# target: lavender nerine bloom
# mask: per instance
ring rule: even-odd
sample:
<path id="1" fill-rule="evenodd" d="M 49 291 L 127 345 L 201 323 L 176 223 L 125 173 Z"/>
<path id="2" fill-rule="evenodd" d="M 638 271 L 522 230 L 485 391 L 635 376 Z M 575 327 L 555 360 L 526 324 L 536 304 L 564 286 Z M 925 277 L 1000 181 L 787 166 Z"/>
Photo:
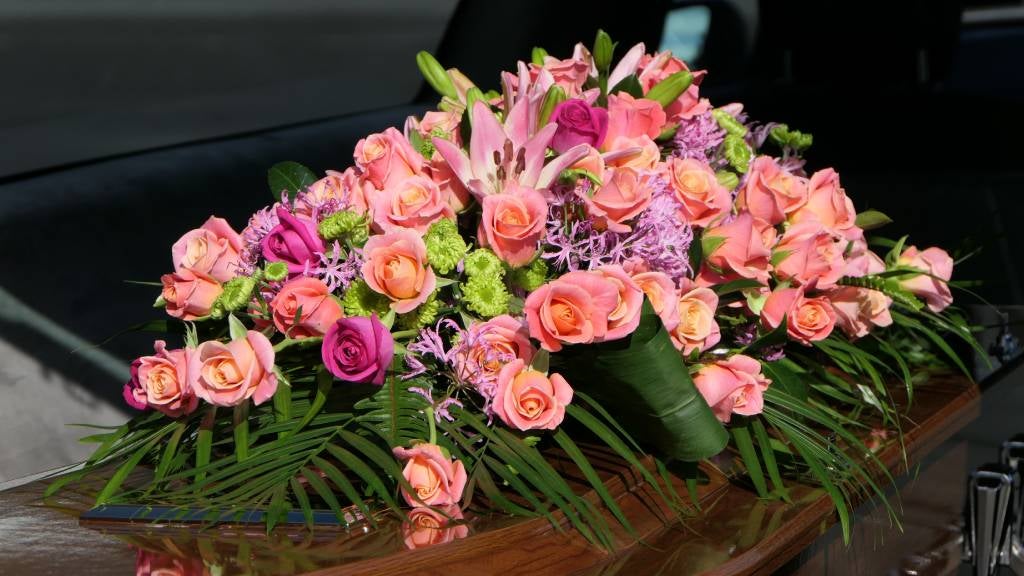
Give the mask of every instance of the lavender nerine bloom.
<path id="1" fill-rule="evenodd" d="M 319 278 L 325 283 L 330 291 L 346 290 L 355 279 L 359 278 L 364 260 L 359 250 L 353 249 L 347 252 L 341 249 L 339 242 L 335 241 L 332 250 L 319 254 L 319 262 L 315 266 L 308 262 L 302 275 Z"/>
<path id="2" fill-rule="evenodd" d="M 719 145 L 723 142 L 726 135 L 725 131 L 721 129 L 710 111 L 682 121 L 672 143 L 672 155 L 681 158 L 694 158 L 711 162 Z"/>
<path id="3" fill-rule="evenodd" d="M 693 238 L 692 228 L 678 219 L 679 202 L 661 177 L 654 179 L 655 190 L 651 204 L 632 226 L 632 231 L 624 233 L 595 230 L 590 220 L 583 217 L 584 205 L 575 192 L 563 186 L 552 189 L 555 199 L 551 202 L 547 226 L 546 249 L 540 256 L 560 270 L 594 269 L 607 264 L 621 264 L 629 258 L 641 258 L 652 270 L 664 272 L 676 281 L 690 275 L 689 248 Z M 588 182 L 582 184 L 581 194 L 586 194 L 589 186 Z"/>

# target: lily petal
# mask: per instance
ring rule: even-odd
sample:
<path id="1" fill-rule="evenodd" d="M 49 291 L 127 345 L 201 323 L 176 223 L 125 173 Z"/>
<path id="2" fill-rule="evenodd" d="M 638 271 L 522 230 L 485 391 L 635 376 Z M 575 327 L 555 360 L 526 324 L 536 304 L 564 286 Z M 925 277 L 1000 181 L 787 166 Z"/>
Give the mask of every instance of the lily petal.
<path id="1" fill-rule="evenodd" d="M 641 42 L 635 45 L 625 54 L 612 71 L 609 76 L 608 83 L 609 88 L 613 87 L 630 75 L 635 73 L 639 65 L 641 59 L 645 53 L 645 44 Z"/>
<path id="2" fill-rule="evenodd" d="M 587 155 L 590 147 L 586 144 L 579 144 L 554 159 L 543 168 L 537 181 L 535 188 L 542 191 L 548 188 L 561 173 L 562 171 L 571 166 Z"/>

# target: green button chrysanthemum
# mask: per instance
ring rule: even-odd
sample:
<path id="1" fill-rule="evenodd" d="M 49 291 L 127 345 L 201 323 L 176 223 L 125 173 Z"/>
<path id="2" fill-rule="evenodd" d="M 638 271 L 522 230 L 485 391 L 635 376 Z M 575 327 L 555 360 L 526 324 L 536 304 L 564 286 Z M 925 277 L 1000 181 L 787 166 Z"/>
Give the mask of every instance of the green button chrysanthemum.
<path id="1" fill-rule="evenodd" d="M 326 241 L 347 239 L 354 245 L 360 246 L 365 243 L 368 238 L 369 232 L 368 222 L 365 216 L 351 211 L 342 211 L 333 214 L 323 219 L 318 226 L 318 233 Z"/>
<path id="2" fill-rule="evenodd" d="M 500 276 L 494 275 L 477 275 L 471 277 L 469 281 L 462 286 L 463 296 L 463 301 L 466 302 L 467 308 L 486 318 L 497 316 L 508 312 L 511 295 L 506 288 Z"/>
<path id="3" fill-rule="evenodd" d="M 514 284 L 528 291 L 532 291 L 540 287 L 545 282 L 548 270 L 546 263 L 542 259 L 537 258 L 527 266 L 515 269 L 511 273 L 511 279 Z"/>
<path id="4" fill-rule="evenodd" d="M 229 313 L 246 307 L 251 300 L 256 285 L 256 281 L 253 277 L 247 276 L 238 276 L 230 280 L 223 285 L 223 291 L 217 298 L 211 308 L 210 314 L 212 318 L 219 319 L 224 317 Z"/>
<path id="5" fill-rule="evenodd" d="M 453 221 L 446 219 L 441 219 L 430 226 L 424 240 L 426 247 L 428 260 L 432 268 L 440 274 L 445 274 L 454 269 L 460 260 L 465 256 L 468 246 L 459 233 L 456 225 Z"/>
<path id="6" fill-rule="evenodd" d="M 505 273 L 505 269 L 500 259 L 491 251 L 484 248 L 475 250 L 467 256 L 465 262 L 465 273 L 472 278 L 478 276 L 486 276 L 498 278 L 502 278 Z"/>
<path id="7" fill-rule="evenodd" d="M 379 316 L 384 316 L 389 310 L 389 302 L 388 298 L 372 290 L 363 279 L 352 283 L 342 297 L 342 306 L 346 316 L 360 316 L 367 317 L 375 313 Z"/>

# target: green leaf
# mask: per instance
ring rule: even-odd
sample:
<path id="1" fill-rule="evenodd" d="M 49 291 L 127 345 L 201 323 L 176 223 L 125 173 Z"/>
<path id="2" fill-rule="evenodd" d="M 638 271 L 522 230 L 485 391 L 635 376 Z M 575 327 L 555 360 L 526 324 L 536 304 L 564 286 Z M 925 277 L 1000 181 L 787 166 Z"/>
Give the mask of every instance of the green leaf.
<path id="1" fill-rule="evenodd" d="M 266 513 L 266 530 L 268 535 L 278 523 L 282 519 L 286 516 L 289 506 L 285 496 L 287 486 L 283 485 L 279 485 L 273 492 L 270 504 Z"/>
<path id="2" fill-rule="evenodd" d="M 425 51 L 419 51 L 416 56 L 416 62 L 419 69 L 424 78 L 431 87 L 441 96 L 450 98 L 454 100 L 458 100 L 459 96 L 455 86 L 449 74 L 433 55 Z"/>
<path id="3" fill-rule="evenodd" d="M 306 479 L 309 485 L 325 502 L 341 524 L 346 526 L 350 523 L 335 496 L 328 486 L 318 475 L 315 471 L 304 467 L 301 471 L 302 476 Z"/>
<path id="4" fill-rule="evenodd" d="M 233 431 L 236 459 L 240 463 L 248 458 L 249 438 L 249 402 L 246 400 L 240 404 L 235 406 L 233 410 Z"/>
<path id="5" fill-rule="evenodd" d="M 774 250 L 771 255 L 770 262 L 773 267 L 776 267 L 788 258 L 793 252 L 789 250 Z"/>
<path id="6" fill-rule="evenodd" d="M 615 84 L 608 93 L 613 94 L 620 92 L 624 92 L 635 98 L 640 98 L 644 97 L 642 85 L 640 83 L 636 74 L 631 74 Z"/>
<path id="7" fill-rule="evenodd" d="M 202 419 L 197 435 L 195 455 L 197 460 L 195 465 L 197 469 L 202 469 L 209 465 L 212 445 L 212 431 L 215 423 L 217 407 L 212 405 L 208 407 Z M 205 472 L 196 473 L 196 480 L 200 481 L 205 477 Z"/>
<path id="8" fill-rule="evenodd" d="M 170 439 L 165 446 L 160 460 L 155 471 L 154 478 L 159 481 L 164 478 L 169 470 L 177 451 L 180 440 L 187 427 L 186 422 L 180 421 L 175 424 L 175 427 Z"/>
<path id="9" fill-rule="evenodd" d="M 790 502 L 790 498 L 777 463 L 772 445 L 771 439 L 760 417 L 751 418 L 751 427 L 754 432 L 767 472 L 772 483 L 776 493 L 786 502 Z"/>
<path id="10" fill-rule="evenodd" d="M 684 70 L 675 73 L 664 79 L 653 87 L 646 93 L 645 98 L 656 101 L 664 107 L 668 106 L 672 103 L 684 92 L 688 89 L 692 82 L 693 78 L 690 72 Z"/>
<path id="11" fill-rule="evenodd" d="M 856 215 L 855 225 L 865 230 L 872 230 L 883 226 L 892 222 L 891 218 L 879 211 L 875 210 L 867 210 Z"/>
<path id="12" fill-rule="evenodd" d="M 808 396 L 808 389 L 807 382 L 798 374 L 792 370 L 783 362 L 766 362 L 762 361 L 762 370 L 768 378 L 772 380 L 772 385 L 781 388 L 788 394 L 799 400 L 807 401 Z"/>
<path id="13" fill-rule="evenodd" d="M 312 529 L 314 525 L 313 513 L 313 509 L 305 489 L 295 477 L 290 477 L 289 482 L 291 490 L 297 501 L 304 518 L 307 528 Z"/>
<path id="14" fill-rule="evenodd" d="M 105 485 L 97 497 L 96 504 L 98 506 L 105 504 L 111 499 L 121 486 L 127 477 L 135 468 L 151 449 L 152 450 L 162 438 L 158 436 L 151 439 L 148 443 L 137 449 L 133 455 L 123 463 L 118 468 Z"/>
<path id="15" fill-rule="evenodd" d="M 767 333 L 762 335 L 750 344 L 743 348 L 743 353 L 748 354 L 754 351 L 763 349 L 764 347 L 774 346 L 786 343 L 788 341 L 787 318 L 783 317 L 779 326 Z"/>
<path id="16" fill-rule="evenodd" d="M 612 514 L 632 537 L 638 537 L 636 531 L 633 527 L 592 466 L 587 458 L 575 443 L 568 436 L 563 429 L 558 429 L 553 436 L 556 442 L 580 469 L 584 476 Z"/>
<path id="17" fill-rule="evenodd" d="M 713 287 L 714 292 L 720 297 L 733 293 L 753 288 L 758 288 L 764 286 L 761 282 L 751 279 L 736 279 L 738 280 L 729 281 Z"/>
<path id="18" fill-rule="evenodd" d="M 326 402 L 334 381 L 333 377 L 324 366 L 320 366 L 317 371 L 316 380 L 317 386 L 315 396 L 312 404 L 301 420 L 295 425 L 290 434 L 295 434 L 302 430 L 322 409 Z"/>
<path id="19" fill-rule="evenodd" d="M 702 257 L 706 258 L 711 255 L 726 241 L 726 237 L 703 235 L 699 243 Z"/>
<path id="20" fill-rule="evenodd" d="M 311 460 L 325 475 L 326 477 L 340 489 L 350 503 L 358 508 L 365 519 L 372 525 L 376 525 L 376 521 L 369 507 L 353 485 L 338 468 L 329 462 L 321 458 L 314 456 Z M 328 446 L 329 451 L 334 446 Z"/>
<path id="21" fill-rule="evenodd" d="M 614 407 L 614 417 L 628 429 L 634 431 L 639 440 L 651 443 L 667 456 L 688 461 L 695 461 L 715 455 L 723 449 L 728 441 L 728 435 L 692 382 L 688 370 L 649 302 L 645 300 L 639 326 L 629 338 L 580 348 L 567 348 L 551 358 L 552 369 L 563 374 L 573 386 L 589 394 L 603 406 Z"/>
<path id="22" fill-rule="evenodd" d="M 299 192 L 303 191 L 317 180 L 316 176 L 311 170 L 296 162 L 286 161 L 273 165 L 268 171 L 268 184 L 272 194 L 277 198 L 281 199 L 285 193 L 294 198 Z"/>
<path id="23" fill-rule="evenodd" d="M 740 454 L 749 477 L 754 485 L 759 497 L 763 498 L 767 498 L 769 494 L 760 463 L 749 431 L 745 425 L 733 425 L 730 428 L 736 447 Z"/>

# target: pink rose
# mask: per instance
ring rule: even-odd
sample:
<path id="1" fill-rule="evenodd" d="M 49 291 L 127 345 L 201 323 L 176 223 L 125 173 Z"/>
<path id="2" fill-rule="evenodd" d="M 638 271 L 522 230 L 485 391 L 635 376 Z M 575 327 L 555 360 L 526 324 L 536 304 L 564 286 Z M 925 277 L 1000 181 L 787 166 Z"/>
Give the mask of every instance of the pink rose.
<path id="1" fill-rule="evenodd" d="M 806 204 L 791 214 L 789 218 L 791 222 L 797 223 L 809 220 L 816 220 L 829 231 L 842 236 L 851 241 L 863 237 L 863 231 L 855 226 L 856 214 L 853 204 L 839 183 L 839 176 L 833 169 L 829 168 L 813 173 L 808 184 L 808 195 Z"/>
<path id="2" fill-rule="evenodd" d="M 717 294 L 709 288 L 685 286 L 679 297 L 677 306 L 678 314 L 678 324 L 674 331 L 669 333 L 676 348 L 681 350 L 687 356 L 694 350 L 705 351 L 719 342 L 721 338 L 719 325 L 715 319 L 715 314 L 719 301 Z"/>
<path id="3" fill-rule="evenodd" d="M 541 69 L 551 74 L 555 84 L 563 88 L 570 97 L 576 97 L 580 95 L 589 75 L 591 67 L 590 63 L 582 59 L 574 58 L 562 60 L 549 56 L 544 59 L 543 65 L 539 68 L 532 64 L 530 66 L 532 79 L 536 80 Z"/>
<path id="4" fill-rule="evenodd" d="M 635 98 L 624 92 L 608 95 L 608 125 L 607 132 L 604 142 L 604 146 L 607 150 L 614 141 L 620 138 L 632 139 L 641 136 L 646 136 L 652 140 L 658 137 L 666 125 L 666 114 L 658 102 L 642 98 Z"/>
<path id="5" fill-rule="evenodd" d="M 289 273 L 294 276 L 303 273 L 307 267 L 319 263 L 319 255 L 324 252 L 325 246 L 317 231 L 317 224 L 308 218 L 294 215 L 282 206 L 278 206 L 276 212 L 279 222 L 262 241 L 261 246 L 262 254 L 268 262 L 284 262 L 288 267 Z"/>
<path id="6" fill-rule="evenodd" d="M 408 512 L 408 520 L 403 522 L 401 530 L 404 543 L 407 549 L 418 549 L 445 543 L 468 536 L 469 530 L 468 526 L 458 522 L 464 519 L 462 511 L 457 505 L 448 505 L 437 510 L 427 507 L 416 507 Z"/>
<path id="7" fill-rule="evenodd" d="M 309 277 L 297 277 L 284 284 L 269 304 L 275 327 L 283 334 L 290 338 L 297 339 L 324 335 L 334 322 L 343 316 L 340 304 L 332 297 L 328 288 L 320 279 Z"/>
<path id="8" fill-rule="evenodd" d="M 694 226 L 705 227 L 731 210 L 732 206 L 732 197 L 728 189 L 718 183 L 714 172 L 706 162 L 690 158 L 668 158 L 663 167 L 664 176 L 671 186 L 676 198 L 682 205 L 680 215 L 683 220 Z"/>
<path id="9" fill-rule="evenodd" d="M 807 202 L 808 191 L 806 179 L 792 174 L 782 169 L 774 158 L 759 155 L 752 163 L 747 177 L 746 184 L 741 188 L 737 197 L 737 207 L 750 211 L 756 217 L 764 220 L 773 225 L 778 224 L 786 219 L 786 215 L 795 212 Z"/>
<path id="10" fill-rule="evenodd" d="M 166 312 L 173 317 L 188 321 L 209 315 L 212 306 L 223 291 L 222 286 L 212 277 L 200 272 L 195 272 L 184 268 L 177 272 L 161 276 L 162 290 L 162 296 L 166 304 Z"/>
<path id="11" fill-rule="evenodd" d="M 497 256 L 505 262 L 514 267 L 522 266 L 530 262 L 537 251 L 539 242 L 544 236 L 548 207 L 543 195 L 536 190 L 520 186 L 511 181 L 506 184 L 503 193 L 485 196 L 482 201 L 482 214 L 480 223 L 482 244 L 492 249 Z"/>
<path id="12" fill-rule="evenodd" d="M 188 351 L 183 349 L 167 350 L 165 341 L 159 340 L 154 343 L 155 355 L 137 358 L 131 365 L 131 380 L 125 385 L 123 393 L 130 406 L 137 409 L 153 408 L 173 418 L 194 412 L 199 402 L 189 385 L 188 372 Z"/>
<path id="13" fill-rule="evenodd" d="M 371 135 L 361 140 L 356 144 L 354 155 L 356 165 L 376 190 L 382 190 L 411 176 L 421 174 L 423 170 L 424 160 L 402 133 L 391 126 L 382 133 Z"/>
<path id="14" fill-rule="evenodd" d="M 809 346 L 811 342 L 823 340 L 829 336 L 833 330 L 837 319 L 836 311 L 827 297 L 806 298 L 801 288 L 777 289 L 768 296 L 761 313 L 761 320 L 771 329 L 777 328 L 785 318 L 787 325 L 787 334 L 793 340 Z"/>
<path id="15" fill-rule="evenodd" d="M 456 176 L 448 163 L 439 157 L 430 162 L 428 169 L 430 177 L 439 188 L 454 212 L 462 212 L 468 208 L 471 202 L 471 194 L 460 179 Z"/>
<path id="16" fill-rule="evenodd" d="M 763 235 L 756 230 L 754 218 L 750 212 L 741 212 L 732 222 L 707 229 L 704 234 L 705 238 L 721 239 L 721 243 L 710 253 L 704 255 L 706 263 L 721 272 L 726 279 L 746 278 L 756 280 L 764 284 L 768 283 L 770 263 L 770 251 L 763 245 Z"/>
<path id="17" fill-rule="evenodd" d="M 625 167 L 605 170 L 602 178 L 603 184 L 592 194 L 579 193 L 586 205 L 588 214 L 600 225 L 614 232 L 628 232 L 632 229 L 626 222 L 636 217 L 651 204 L 653 193 L 653 175 L 641 175 L 637 170 Z"/>
<path id="18" fill-rule="evenodd" d="M 900 285 L 914 294 L 924 299 L 929 309 L 936 313 L 941 311 L 950 305 L 953 299 L 947 283 L 951 277 L 954 263 L 951 257 L 942 248 L 932 247 L 920 252 L 915 246 L 909 246 L 899 257 L 898 264 L 922 270 L 922 274 L 910 277 L 902 277 Z"/>
<path id="19" fill-rule="evenodd" d="M 394 342 L 390 331 L 374 315 L 370 317 L 354 316 L 337 320 L 326 332 L 321 348 L 321 356 L 327 370 L 335 377 L 346 382 L 369 383 L 379 386 L 383 385 L 394 356 Z"/>
<path id="20" fill-rule="evenodd" d="M 251 398 L 257 406 L 272 397 L 277 387 L 277 378 L 273 371 L 275 354 L 272 345 L 263 334 L 249 329 L 245 338 L 230 341 L 226 344 L 218 341 L 206 341 L 199 345 L 191 355 L 188 372 L 191 388 L 198 397 L 213 405 L 225 407 L 235 406 Z"/>
<path id="21" fill-rule="evenodd" d="M 679 324 L 678 299 L 675 286 L 671 278 L 663 272 L 650 271 L 632 273 L 632 279 L 641 289 L 651 303 L 652 307 L 661 320 L 667 331 L 671 334 Z"/>
<path id="22" fill-rule="evenodd" d="M 240 264 L 240 253 L 243 247 L 241 238 L 224 219 L 212 216 L 199 228 L 186 233 L 172 246 L 172 260 L 176 271 L 187 269 L 208 275 L 220 282 L 225 282 L 237 275 Z"/>
<path id="23" fill-rule="evenodd" d="M 847 242 L 824 229 L 818 220 L 809 220 L 791 226 L 784 234 L 775 248 L 776 259 L 775 272 L 779 278 L 791 280 L 797 284 L 801 285 L 816 281 L 816 286 L 820 289 L 832 288 L 843 275 L 846 265 L 843 255 Z"/>
<path id="24" fill-rule="evenodd" d="M 416 175 L 406 178 L 383 190 L 376 196 L 373 206 L 373 222 L 375 231 L 386 232 L 401 228 L 414 230 L 421 235 L 425 234 L 431 224 L 443 218 L 455 220 L 455 213 L 439 186 L 432 180 L 425 176 Z"/>
<path id="25" fill-rule="evenodd" d="M 852 340 L 865 336 L 875 327 L 883 327 L 891 325 L 893 320 L 889 311 L 892 299 L 881 292 L 865 288 L 843 286 L 828 292 L 828 298 L 836 312 L 836 323 Z"/>
<path id="26" fill-rule="evenodd" d="M 613 167 L 626 167 L 641 170 L 653 170 L 661 159 L 660 150 L 654 140 L 644 134 L 634 138 L 618 137 L 606 144 L 609 152 L 615 152 L 606 159 L 606 165 Z"/>
<path id="27" fill-rule="evenodd" d="M 501 315 L 484 322 L 476 322 L 470 325 L 465 340 L 467 346 L 457 354 L 455 360 L 458 373 L 462 379 L 490 380 L 496 378 L 503 366 L 517 358 L 528 364 L 532 361 L 536 351 L 530 342 L 528 330 L 524 322 L 508 315 Z"/>
<path id="28" fill-rule="evenodd" d="M 737 353 L 726 360 L 704 365 L 694 377 L 694 383 L 718 419 L 724 423 L 728 423 L 733 413 L 745 416 L 755 416 L 763 411 L 763 394 L 772 381 L 762 375 L 760 362 L 752 358 Z"/>
<path id="29" fill-rule="evenodd" d="M 445 457 L 439 446 L 422 442 L 408 449 L 396 446 L 393 450 L 395 457 L 404 462 L 403 477 L 411 486 L 415 494 L 410 494 L 404 486 L 401 491 L 407 503 L 413 507 L 454 505 L 460 502 L 467 480 L 467 475 L 462 462 Z"/>
<path id="30" fill-rule="evenodd" d="M 550 118 L 550 122 L 554 122 L 558 127 L 549 146 L 559 153 L 563 153 L 577 145 L 584 144 L 594 147 L 600 146 L 604 140 L 608 127 L 608 112 L 602 108 L 589 105 L 586 101 L 579 99 L 569 99 L 558 104 L 553 111 Z"/>
<path id="31" fill-rule="evenodd" d="M 560 351 L 563 343 L 582 344 L 604 340 L 609 328 L 609 317 L 618 306 L 620 297 L 617 286 L 599 274 L 582 271 L 570 272 L 530 293 L 524 304 L 531 337 L 541 342 L 542 348 L 552 352 Z"/>
<path id="32" fill-rule="evenodd" d="M 176 556 L 168 553 L 156 552 L 138 547 L 136 559 L 136 576 L 206 576 L 210 574 L 203 562 L 202 558 L 197 556 L 188 558 Z"/>
<path id="33" fill-rule="evenodd" d="M 573 390 L 562 376 L 556 373 L 548 376 L 541 372 L 527 368 L 523 360 L 515 360 L 502 368 L 497 381 L 497 391 L 492 405 L 494 412 L 506 425 L 522 431 L 537 429 L 553 430 L 564 420 L 565 408 L 572 400 Z"/>
<path id="34" fill-rule="evenodd" d="M 390 307 L 398 313 L 408 313 L 427 300 L 436 287 L 436 277 L 432 269 L 427 266 L 426 247 L 422 239 L 416 232 L 405 229 L 397 229 L 386 234 L 371 236 L 363 248 L 365 260 L 361 271 L 364 279 L 372 290 L 386 296 L 392 301 Z"/>
<path id="35" fill-rule="evenodd" d="M 617 291 L 617 305 L 610 313 L 608 317 L 608 328 L 603 340 L 614 340 L 623 338 L 633 333 L 639 324 L 641 310 L 644 298 L 644 293 L 627 272 L 619 265 L 606 265 L 598 268 L 593 272 L 601 275 L 608 281 L 614 285 Z"/>

